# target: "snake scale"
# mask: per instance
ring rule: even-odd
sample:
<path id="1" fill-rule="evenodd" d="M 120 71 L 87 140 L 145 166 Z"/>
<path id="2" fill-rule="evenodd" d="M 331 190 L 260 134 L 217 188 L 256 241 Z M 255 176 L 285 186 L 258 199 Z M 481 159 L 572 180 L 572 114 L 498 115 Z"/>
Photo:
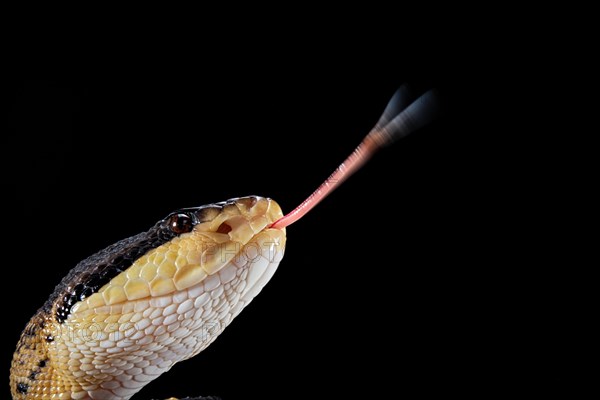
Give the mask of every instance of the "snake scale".
<path id="1" fill-rule="evenodd" d="M 149 382 L 157 378 L 179 362 L 195 356 L 212 343 L 218 336 L 261 290 L 274 274 L 284 254 L 287 227 L 304 215 L 362 165 L 380 148 L 419 128 L 429 121 L 435 108 L 435 98 L 431 91 L 412 102 L 407 89 L 403 85 L 392 98 L 380 120 L 359 146 L 321 186 L 298 207 L 284 216 L 279 205 L 273 199 L 257 196 L 247 196 L 207 205 L 177 210 L 159 221 L 147 231 L 115 243 L 80 262 L 59 283 L 50 297 L 29 321 L 22 333 L 11 364 L 10 386 L 13 400 L 54 399 L 85 399 L 122 400 L 131 398 Z"/>

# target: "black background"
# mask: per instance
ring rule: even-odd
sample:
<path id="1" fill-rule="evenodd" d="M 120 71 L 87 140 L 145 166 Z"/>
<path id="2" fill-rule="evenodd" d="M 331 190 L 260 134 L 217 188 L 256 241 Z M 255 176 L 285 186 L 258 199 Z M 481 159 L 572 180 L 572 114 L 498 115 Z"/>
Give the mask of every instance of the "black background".
<path id="1" fill-rule="evenodd" d="M 377 70 L 345 69 L 339 65 L 316 62 L 301 69 L 276 64 L 242 72 L 215 69 L 195 74 L 173 70 L 90 76 L 51 76 L 41 80 L 11 80 L 4 83 L 2 158 L 4 210 L 3 299 L 7 343 L 2 348 L 2 366 L 7 382 L 10 359 L 22 328 L 62 278 L 79 260 L 118 240 L 146 229 L 172 210 L 252 194 L 273 197 L 287 212 L 297 205 L 321 183 L 369 131 L 398 86 L 409 81 L 417 91 L 436 87 L 445 110 L 435 122 L 391 147 L 385 149 L 302 220 L 289 228 L 286 255 L 272 281 L 208 349 L 149 384 L 136 398 L 145 399 L 192 395 L 219 395 L 225 400 L 250 398 L 325 397 L 342 394 L 385 398 L 389 393 L 410 392 L 433 394 L 497 393 L 527 378 L 535 349 L 516 355 L 514 347 L 523 343 L 523 311 L 511 315 L 520 284 L 505 250 L 516 243 L 498 241 L 497 223 L 505 216 L 503 184 L 493 161 L 506 138 L 486 119 L 487 103 L 471 97 L 480 84 L 446 71 L 417 75 L 394 64 Z"/>

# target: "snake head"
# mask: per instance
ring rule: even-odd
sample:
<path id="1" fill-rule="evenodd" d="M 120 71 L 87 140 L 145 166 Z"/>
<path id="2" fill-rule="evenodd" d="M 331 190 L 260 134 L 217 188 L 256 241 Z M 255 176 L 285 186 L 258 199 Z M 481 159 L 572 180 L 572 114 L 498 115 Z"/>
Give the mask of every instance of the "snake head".
<path id="1" fill-rule="evenodd" d="M 231 281 L 233 274 L 243 274 L 251 277 L 260 276 L 272 265 L 277 265 L 282 258 L 285 245 L 285 229 L 272 229 L 268 227 L 283 215 L 280 206 L 272 199 L 256 196 L 246 196 L 204 206 L 177 210 L 158 222 L 153 229 L 158 237 L 167 237 L 168 241 L 152 249 L 134 261 L 130 267 L 113 278 L 97 292 L 74 306 L 71 313 L 75 315 L 91 309 L 98 312 L 99 308 L 137 300 L 168 295 L 191 288 L 204 282 L 210 287 Z M 245 286 L 241 297 L 257 295 L 266 282 L 250 279 L 238 284 Z"/>
<path id="2" fill-rule="evenodd" d="M 273 275 L 283 255 L 286 240 L 285 229 L 270 228 L 273 222 L 282 217 L 281 209 L 272 199 L 255 196 L 248 196 L 199 207 L 178 210 L 159 221 L 147 231 L 118 242 L 82 261 L 64 278 L 48 301 L 31 320 L 20 340 L 11 369 L 11 389 L 15 399 L 44 398 L 69 398 L 128 399 L 150 381 L 171 368 L 174 364 L 197 354 L 209 345 L 260 291 Z"/>
<path id="3" fill-rule="evenodd" d="M 13 393 L 25 387 L 28 394 L 46 393 L 57 394 L 71 393 L 72 398 L 126 399 L 138 391 L 149 381 L 171 368 L 175 363 L 194 356 L 207 347 L 260 291 L 273 275 L 283 255 L 286 240 L 285 229 L 270 228 L 273 222 L 282 217 L 282 211 L 276 202 L 265 197 L 247 196 L 208 205 L 177 210 L 158 222 L 148 231 L 121 241 L 84 260 L 61 283 L 40 317 L 48 321 L 37 334 L 43 356 L 45 372 L 32 381 L 30 376 L 37 366 L 21 366 L 18 360 L 13 363 Z"/>

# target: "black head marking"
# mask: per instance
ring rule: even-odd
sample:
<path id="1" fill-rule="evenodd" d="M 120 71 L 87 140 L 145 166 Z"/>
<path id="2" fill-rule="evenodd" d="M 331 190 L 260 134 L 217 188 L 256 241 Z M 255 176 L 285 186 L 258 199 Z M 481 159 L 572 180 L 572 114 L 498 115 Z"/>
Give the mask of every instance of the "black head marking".
<path id="1" fill-rule="evenodd" d="M 28 393 L 27 392 L 29 388 L 29 385 L 21 382 L 17 384 L 17 391 L 22 394 Z"/>
<path id="2" fill-rule="evenodd" d="M 112 279 L 128 268 L 139 258 L 151 250 L 168 242 L 177 236 L 191 231 L 196 224 L 200 222 L 197 212 L 205 207 L 194 209 L 183 209 L 170 214 L 148 231 L 118 242 L 93 255 L 80 263 L 69 273 L 57 287 L 47 304 L 50 308 L 59 298 L 55 312 L 55 316 L 58 322 L 62 324 L 68 317 L 74 304 L 85 299 L 95 293 Z"/>

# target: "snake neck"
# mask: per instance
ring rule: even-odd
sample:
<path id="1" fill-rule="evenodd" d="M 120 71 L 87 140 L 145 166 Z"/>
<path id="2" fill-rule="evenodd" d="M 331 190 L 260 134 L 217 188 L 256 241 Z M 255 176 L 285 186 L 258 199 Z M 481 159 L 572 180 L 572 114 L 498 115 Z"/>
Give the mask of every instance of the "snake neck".
<path id="1" fill-rule="evenodd" d="M 46 398 L 64 398 L 60 395 L 65 393 L 65 389 L 68 385 L 64 378 L 53 365 L 53 361 L 49 356 L 48 345 L 55 339 L 44 332 L 49 319 L 49 314 L 41 308 L 31 319 L 22 333 L 12 360 L 10 375 L 10 387 L 13 400 L 22 400 Z"/>

